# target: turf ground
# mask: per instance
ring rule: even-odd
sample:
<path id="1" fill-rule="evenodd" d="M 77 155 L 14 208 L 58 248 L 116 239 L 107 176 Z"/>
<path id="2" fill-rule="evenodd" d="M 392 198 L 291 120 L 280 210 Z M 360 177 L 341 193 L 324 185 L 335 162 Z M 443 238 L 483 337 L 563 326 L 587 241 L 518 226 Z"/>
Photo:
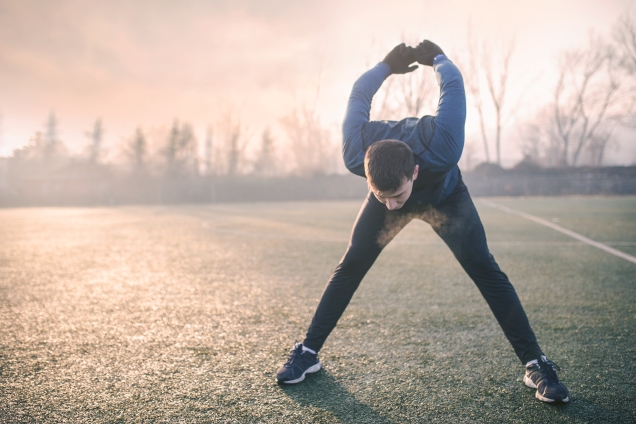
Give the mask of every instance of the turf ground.
<path id="1" fill-rule="evenodd" d="M 299 385 L 281 387 L 274 382 L 274 371 L 283 363 L 295 339 L 301 340 L 326 282 L 345 249 L 360 202 L 272 203 L 161 207 L 0 209 L 0 422 L 342 422 L 349 423 L 444 422 L 635 422 L 636 414 L 636 265 L 525 219 L 476 202 L 494 255 L 517 289 L 544 351 L 562 368 L 561 377 L 571 390 L 571 404 L 562 406 L 540 403 L 522 382 L 523 369 L 476 288 L 428 226 L 414 221 L 384 250 L 321 352 L 324 369 Z M 493 198 L 489 200 L 556 222 L 562 226 L 636 256 L 636 197 L 582 197 L 578 198 Z"/>

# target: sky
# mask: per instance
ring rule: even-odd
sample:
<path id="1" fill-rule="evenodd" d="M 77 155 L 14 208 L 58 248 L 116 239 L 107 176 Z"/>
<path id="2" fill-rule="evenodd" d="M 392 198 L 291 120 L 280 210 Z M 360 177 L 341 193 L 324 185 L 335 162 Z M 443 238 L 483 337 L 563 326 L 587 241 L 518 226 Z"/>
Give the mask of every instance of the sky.
<path id="1" fill-rule="evenodd" d="M 192 124 L 201 142 L 207 127 L 217 125 L 229 109 L 235 111 L 256 139 L 264 128 L 277 126 L 280 119 L 305 104 L 314 105 L 324 125 L 336 128 L 341 123 L 350 89 L 356 78 L 404 39 L 430 39 L 442 47 L 451 60 L 464 60 L 469 33 L 493 47 L 515 39 L 511 95 L 516 96 L 532 81 L 532 88 L 519 115 L 530 111 L 548 97 L 554 80 L 554 67 L 564 49 L 583 45 L 591 31 L 607 35 L 619 16 L 630 9 L 630 0 L 603 0 L 471 1 L 465 0 L 425 1 L 397 0 L 390 2 L 331 0 L 236 0 L 232 1 L 166 0 L 83 0 L 0 0 L 0 156 L 10 155 L 12 150 L 28 143 L 36 131 L 42 131 L 49 112 L 54 111 L 59 121 L 59 136 L 76 153 L 88 143 L 87 134 L 97 117 L 102 119 L 105 129 L 104 147 L 113 149 L 138 126 L 146 130 L 169 126 L 175 119 Z M 521 158 L 512 123 L 504 134 L 503 162 L 509 166 Z M 636 148 L 625 142 L 608 155 L 610 162 L 626 164 L 636 163 Z M 467 142 L 478 141 L 476 113 L 469 108 Z"/>

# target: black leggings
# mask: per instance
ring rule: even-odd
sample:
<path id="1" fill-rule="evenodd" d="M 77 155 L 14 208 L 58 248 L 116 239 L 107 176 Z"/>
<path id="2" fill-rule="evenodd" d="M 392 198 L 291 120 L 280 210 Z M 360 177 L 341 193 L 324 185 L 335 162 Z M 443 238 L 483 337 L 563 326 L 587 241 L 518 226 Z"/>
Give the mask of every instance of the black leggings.
<path id="1" fill-rule="evenodd" d="M 370 192 L 362 206 L 353 228 L 348 248 L 327 285 L 308 330 L 303 345 L 318 352 L 342 315 L 363 278 L 382 250 L 406 224 L 414 218 L 425 220 L 449 247 L 463 268 L 475 283 L 488 304 L 520 360 L 525 363 L 543 355 L 518 297 L 507 276 L 502 272 L 489 251 L 483 226 L 466 187 L 461 178 L 452 194 L 435 206 L 418 203 L 416 192 L 400 210 L 390 211 Z"/>

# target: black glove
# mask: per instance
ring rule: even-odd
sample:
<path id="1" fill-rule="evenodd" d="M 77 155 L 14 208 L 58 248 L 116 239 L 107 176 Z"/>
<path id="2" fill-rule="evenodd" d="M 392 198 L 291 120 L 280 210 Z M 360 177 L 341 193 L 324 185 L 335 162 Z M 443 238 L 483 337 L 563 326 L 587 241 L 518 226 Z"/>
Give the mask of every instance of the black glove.
<path id="1" fill-rule="evenodd" d="M 428 40 L 423 40 L 415 49 L 415 56 L 418 63 L 429 66 L 433 66 L 433 62 L 435 57 L 440 54 L 445 54 L 439 46 Z"/>
<path id="2" fill-rule="evenodd" d="M 389 65 L 393 74 L 403 74 L 411 72 L 418 68 L 418 65 L 408 66 L 412 63 L 416 61 L 415 53 L 415 49 L 410 47 L 406 47 L 404 43 L 402 43 L 394 48 L 385 58 L 383 62 Z"/>

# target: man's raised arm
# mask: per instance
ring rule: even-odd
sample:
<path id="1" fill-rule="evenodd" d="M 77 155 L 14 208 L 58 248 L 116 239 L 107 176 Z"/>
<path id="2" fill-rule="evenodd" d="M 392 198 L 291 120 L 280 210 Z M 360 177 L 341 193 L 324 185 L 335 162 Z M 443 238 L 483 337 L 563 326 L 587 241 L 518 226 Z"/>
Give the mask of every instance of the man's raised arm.
<path id="1" fill-rule="evenodd" d="M 344 161 L 345 165 L 349 171 L 357 175 L 364 176 L 364 164 L 365 151 L 362 138 L 362 130 L 365 124 L 369 122 L 371 103 L 373 97 L 384 81 L 391 73 L 390 67 L 385 63 L 381 62 L 370 70 L 365 73 L 358 79 L 354 85 L 349 99 L 343 127 L 343 143 L 342 147 Z"/>
<path id="2" fill-rule="evenodd" d="M 421 156 L 426 163 L 427 169 L 435 172 L 451 170 L 458 163 L 464 146 L 466 111 L 466 99 L 463 79 L 459 70 L 451 61 L 447 59 L 442 50 L 432 42 L 425 40 L 415 49 L 418 62 L 434 68 L 440 88 L 440 97 L 436 114 L 433 118 L 434 124 L 434 130 L 430 139 L 424 136 L 425 150 Z M 420 136 L 429 129 L 420 128 Z M 419 125 L 429 125 L 426 121 L 422 120 Z"/>
<path id="3" fill-rule="evenodd" d="M 412 49 L 407 47 L 402 43 L 394 48 L 383 61 L 361 76 L 354 85 L 349 99 L 343 127 L 343 156 L 345 165 L 349 171 L 357 175 L 364 176 L 364 168 L 365 146 L 363 145 L 362 132 L 364 125 L 369 122 L 371 103 L 373 97 L 386 78 L 393 73 L 400 74 L 411 72 L 416 69 L 418 65 L 410 66 L 415 60 Z"/>

